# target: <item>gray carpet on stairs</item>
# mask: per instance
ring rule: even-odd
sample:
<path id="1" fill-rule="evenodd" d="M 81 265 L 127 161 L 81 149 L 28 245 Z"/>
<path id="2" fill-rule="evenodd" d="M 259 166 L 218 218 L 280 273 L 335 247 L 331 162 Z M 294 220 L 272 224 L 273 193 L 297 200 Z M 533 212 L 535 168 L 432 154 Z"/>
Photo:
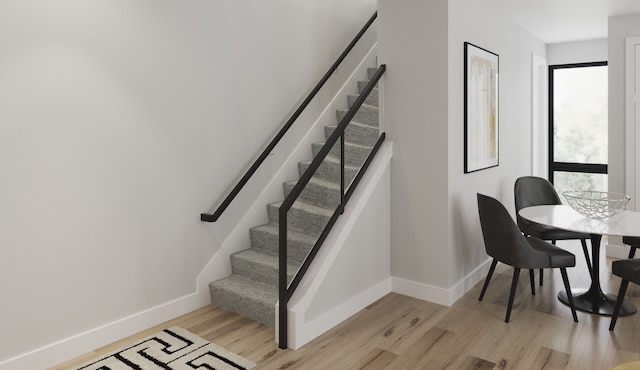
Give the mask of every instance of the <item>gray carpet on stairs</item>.
<path id="1" fill-rule="evenodd" d="M 275 305 L 278 299 L 278 212 L 281 202 L 267 205 L 268 224 L 256 226 L 249 230 L 251 245 L 248 249 L 231 255 L 232 275 L 209 284 L 212 303 L 269 326 L 275 326 Z M 287 273 L 289 282 L 312 248 L 340 201 L 340 147 L 338 142 L 318 170 L 288 213 L 288 262 Z M 378 91 L 376 87 L 368 97 L 345 130 L 345 183 L 349 184 L 355 176 L 371 151 L 379 136 Z M 336 115 L 336 126 L 326 126 L 325 131 L 325 139 L 329 137 L 346 114 L 348 110 L 337 110 Z M 283 183 L 283 196 L 288 196 L 298 180 L 293 180 Z M 298 163 L 299 174 L 302 175 L 310 165 L 311 160 Z M 312 145 L 312 151 L 314 158 L 325 143 L 320 142 Z M 349 95 L 346 101 L 350 108 L 359 95 Z M 359 81 L 359 94 L 369 81 Z M 376 68 L 368 68 L 369 79 L 375 72 Z"/>

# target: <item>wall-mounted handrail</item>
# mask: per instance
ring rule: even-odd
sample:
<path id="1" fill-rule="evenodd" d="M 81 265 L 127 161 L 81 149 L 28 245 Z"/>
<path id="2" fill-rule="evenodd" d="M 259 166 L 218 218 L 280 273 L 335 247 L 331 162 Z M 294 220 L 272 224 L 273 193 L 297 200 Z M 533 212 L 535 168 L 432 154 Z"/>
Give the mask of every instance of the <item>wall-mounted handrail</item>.
<path id="1" fill-rule="evenodd" d="M 218 219 L 249 180 L 272 151 L 289 129 L 336 70 L 341 63 L 355 46 L 377 17 L 377 12 L 375 12 L 342 53 L 326 73 L 316 85 L 279 131 L 238 182 L 232 189 L 212 214 L 202 212 L 201 217 L 201 221 L 214 222 Z"/>
<path id="2" fill-rule="evenodd" d="M 344 211 L 344 207 L 378 150 L 386 135 L 382 133 L 362 167 L 352 182 L 345 195 L 344 170 L 345 165 L 344 152 L 344 133 L 346 128 L 387 69 L 383 63 L 378 69 L 342 120 L 320 150 L 279 208 L 279 297 L 278 318 L 279 348 L 284 349 L 288 347 L 287 329 L 288 331 L 287 304 L 325 239 L 339 216 Z M 341 177 L 340 181 L 341 201 L 337 207 L 311 251 L 295 275 L 289 286 L 287 280 L 287 214 L 310 180 L 339 139 L 341 140 L 341 153 L 340 157 Z"/>

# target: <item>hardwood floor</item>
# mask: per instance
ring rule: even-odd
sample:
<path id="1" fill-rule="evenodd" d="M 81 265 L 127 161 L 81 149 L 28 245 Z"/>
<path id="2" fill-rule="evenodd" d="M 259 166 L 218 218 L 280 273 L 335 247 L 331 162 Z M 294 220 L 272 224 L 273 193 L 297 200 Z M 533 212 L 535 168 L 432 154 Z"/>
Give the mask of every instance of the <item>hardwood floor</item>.
<path id="1" fill-rule="evenodd" d="M 258 364 L 257 369 L 607 369 L 621 363 L 640 360 L 640 314 L 619 318 L 614 333 L 608 331 L 610 317 L 593 315 L 578 311 L 579 324 L 573 322 L 569 308 L 558 302 L 556 295 L 563 287 L 560 271 L 545 270 L 543 287 L 536 284 L 536 296 L 531 295 L 527 272 L 521 274 L 510 323 L 503 323 L 512 272 L 510 267 L 499 264 L 482 303 L 478 299 L 482 281 L 450 308 L 393 293 L 389 294 L 297 351 L 278 349 L 274 339 L 274 330 L 215 306 L 210 305 L 52 368 L 65 369 L 82 363 L 100 354 L 106 353 L 167 327 L 178 325 Z M 558 242 L 559 246 L 569 249 L 576 255 L 578 266 L 568 270 L 572 288 L 587 288 L 590 280 L 581 249 L 578 242 Z M 610 260 L 602 257 L 601 282 L 605 291 L 617 293 L 620 279 L 610 273 Z M 640 308 L 640 287 L 630 283 L 626 296 Z"/>

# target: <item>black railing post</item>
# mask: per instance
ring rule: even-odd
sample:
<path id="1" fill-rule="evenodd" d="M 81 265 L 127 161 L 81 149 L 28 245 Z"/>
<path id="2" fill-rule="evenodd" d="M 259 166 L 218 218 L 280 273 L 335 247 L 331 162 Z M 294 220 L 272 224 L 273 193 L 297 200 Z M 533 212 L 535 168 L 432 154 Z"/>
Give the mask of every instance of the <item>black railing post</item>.
<path id="1" fill-rule="evenodd" d="M 278 314 L 279 326 L 279 349 L 286 349 L 288 346 L 288 340 L 287 336 L 288 330 L 287 305 L 288 301 L 287 286 L 287 215 L 288 207 L 283 208 L 282 205 L 279 211 L 279 310 Z"/>
<path id="2" fill-rule="evenodd" d="M 345 135 L 343 130 L 341 137 L 340 146 L 341 144 L 340 167 L 340 205 L 339 203 L 340 210 L 340 214 L 344 214 L 344 205 L 345 183 Z"/>

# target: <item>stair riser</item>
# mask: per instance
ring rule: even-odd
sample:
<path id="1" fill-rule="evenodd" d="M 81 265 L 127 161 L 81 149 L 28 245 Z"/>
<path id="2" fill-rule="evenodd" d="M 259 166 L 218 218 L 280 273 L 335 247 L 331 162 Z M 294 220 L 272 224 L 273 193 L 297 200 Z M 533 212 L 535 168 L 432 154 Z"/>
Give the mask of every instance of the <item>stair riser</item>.
<path id="1" fill-rule="evenodd" d="M 248 278 L 263 282 L 274 286 L 278 286 L 279 280 L 279 275 L 277 266 L 261 264 L 249 259 L 243 258 L 242 254 L 236 254 L 231 256 L 231 265 L 233 274 L 244 276 Z M 296 265 L 289 265 L 287 270 L 288 282 L 292 279 L 300 264 Z"/>
<path id="2" fill-rule="evenodd" d="M 315 174 L 315 177 L 338 184 L 340 177 L 340 164 L 335 162 L 329 161 L 325 161 L 320 165 Z M 350 167 L 345 169 L 345 185 L 348 185 L 353 179 L 357 173 L 357 170 Z M 310 164 L 310 162 L 302 162 L 298 164 L 300 177 L 306 171 Z"/>
<path id="3" fill-rule="evenodd" d="M 356 146 L 345 143 L 345 161 L 346 165 L 356 167 L 360 167 L 364 162 L 367 158 L 371 151 L 371 147 Z M 339 160 L 341 154 L 340 145 L 336 144 L 330 151 L 330 155 Z M 312 149 L 313 157 L 315 158 L 324 145 L 323 143 L 312 143 Z"/>
<path id="4" fill-rule="evenodd" d="M 358 84 L 358 93 L 361 94 L 363 94 L 362 93 L 367 85 L 368 85 L 369 81 L 358 81 L 357 86 Z M 375 91 L 377 95 L 378 85 L 376 85 L 372 91 L 371 93 L 375 93 L 373 92 Z"/>
<path id="5" fill-rule="evenodd" d="M 226 290 L 211 284 L 210 287 L 210 294 L 212 303 L 250 319 L 272 327 L 275 325 L 275 310 L 274 306 L 267 305 L 261 302 L 256 302 L 249 297 L 243 296 L 233 291 Z"/>
<path id="6" fill-rule="evenodd" d="M 353 124 L 349 124 L 345 129 L 344 136 L 345 134 L 345 142 L 363 146 L 373 147 L 378 139 L 379 137 L 379 131 L 377 127 L 366 126 Z M 325 129 L 325 139 L 328 139 L 335 130 L 337 128 L 334 126 L 326 126 Z"/>
<path id="7" fill-rule="evenodd" d="M 329 217 L 297 208 L 294 206 L 289 211 L 287 215 L 287 220 L 288 226 L 296 230 L 302 231 L 310 235 L 318 236 L 324 229 L 329 219 Z M 271 204 L 267 206 L 269 221 L 274 224 L 278 224 L 279 214 L 279 205 Z"/>
<path id="8" fill-rule="evenodd" d="M 268 232 L 259 228 L 250 229 L 251 248 L 261 248 L 275 253 L 279 253 L 279 237 L 277 233 Z M 314 245 L 309 243 L 304 243 L 288 237 L 288 259 L 290 263 L 300 262 L 304 260 Z"/>
<path id="9" fill-rule="evenodd" d="M 378 93 L 378 89 L 374 89 L 365 99 L 364 103 L 362 104 L 367 105 L 375 107 L 379 107 Z M 348 103 L 348 107 L 350 108 L 352 107 L 359 96 L 360 95 L 348 95 L 347 98 Z"/>
<path id="10" fill-rule="evenodd" d="M 334 209 L 340 203 L 340 188 L 334 185 L 330 187 L 321 185 L 314 182 L 309 182 L 304 189 L 298 198 L 301 201 L 313 205 L 330 209 Z M 297 182 L 287 182 L 283 184 L 285 198 L 288 197 L 296 183 Z"/>
<path id="11" fill-rule="evenodd" d="M 354 116 L 351 121 L 370 126 L 377 127 L 379 126 L 379 114 L 378 108 L 363 105 L 359 109 Z M 348 112 L 347 110 L 339 110 L 336 112 L 337 120 L 338 124 L 342 122 Z"/>
<path id="12" fill-rule="evenodd" d="M 371 80 L 377 71 L 379 69 L 377 68 L 370 67 L 372 68 L 367 68 L 367 75 L 369 80 Z"/>

